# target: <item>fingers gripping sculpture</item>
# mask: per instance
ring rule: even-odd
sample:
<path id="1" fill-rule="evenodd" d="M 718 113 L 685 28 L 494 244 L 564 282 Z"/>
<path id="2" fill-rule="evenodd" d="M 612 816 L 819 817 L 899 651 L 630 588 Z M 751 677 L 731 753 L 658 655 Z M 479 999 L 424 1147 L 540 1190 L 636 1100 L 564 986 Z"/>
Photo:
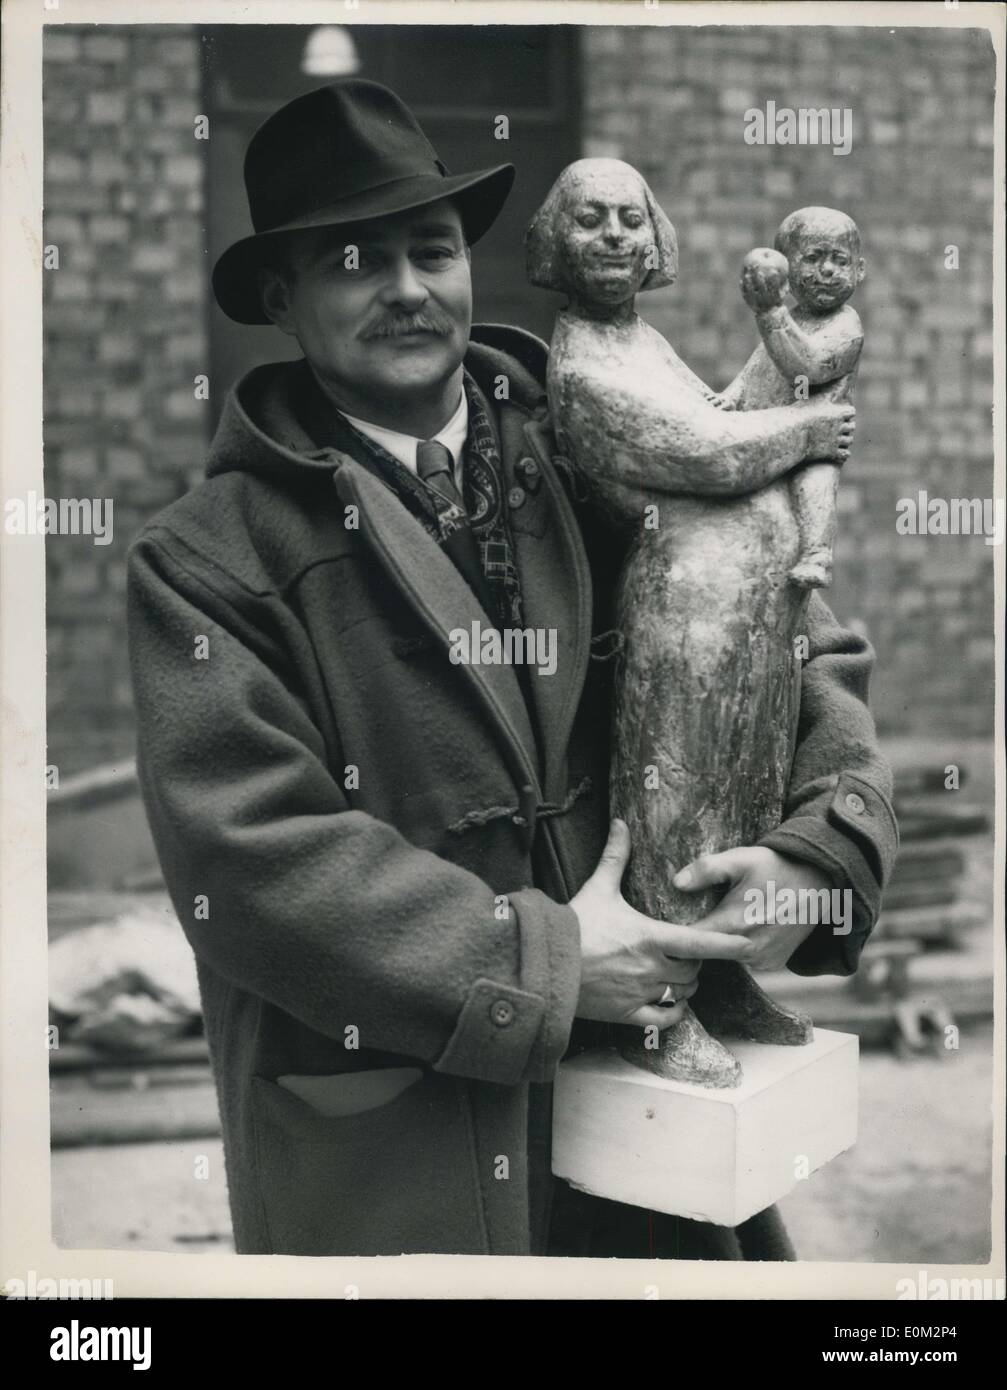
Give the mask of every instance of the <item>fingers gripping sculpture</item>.
<path id="1" fill-rule="evenodd" d="M 635 313 L 636 293 L 673 283 L 678 270 L 675 231 L 636 169 L 615 159 L 585 159 L 565 168 L 527 230 L 527 261 L 531 283 L 568 294 L 570 303 L 558 314 L 549 358 L 548 395 L 558 441 L 596 502 L 633 536 L 618 592 L 618 621 L 623 643 L 616 683 L 611 791 L 612 810 L 629 824 L 633 848 L 625 895 L 638 910 L 665 921 L 690 924 L 711 910 L 718 894 L 680 894 L 671 883 L 675 871 L 703 853 L 755 843 L 781 820 L 795 738 L 801 676 L 794 641 L 803 631 L 808 592 L 788 578 L 802 547 L 785 475 L 808 458 L 841 464 L 852 440 L 852 408 L 819 400 L 742 412 L 728 408 Z M 626 1030 L 623 1054 L 660 1075 L 715 1086 L 737 1085 L 741 1066 L 707 1030 L 763 1041 L 801 1043 L 811 1040 L 811 1021 L 776 1006 L 735 962 L 706 962 L 691 1007 L 653 1049 L 637 1030 Z"/>

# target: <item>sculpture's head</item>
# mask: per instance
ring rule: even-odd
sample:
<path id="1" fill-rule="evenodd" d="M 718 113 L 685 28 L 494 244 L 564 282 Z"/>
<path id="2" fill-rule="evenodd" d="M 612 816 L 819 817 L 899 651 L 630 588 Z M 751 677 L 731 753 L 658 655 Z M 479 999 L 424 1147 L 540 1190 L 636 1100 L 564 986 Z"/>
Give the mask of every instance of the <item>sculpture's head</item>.
<path id="1" fill-rule="evenodd" d="M 631 302 L 638 292 L 672 284 L 677 274 L 677 241 L 674 229 L 639 172 L 623 161 L 607 158 L 592 158 L 576 161 L 563 170 L 530 224 L 526 234 L 526 269 L 532 285 L 568 293 L 573 300 L 605 310 Z"/>
<path id="2" fill-rule="evenodd" d="M 827 207 L 811 206 L 792 212 L 780 225 L 775 240 L 775 248 L 788 260 L 790 289 L 802 307 L 811 313 L 823 314 L 833 311 L 848 300 L 865 276 L 866 268 L 861 252 L 859 231 L 855 222 L 844 213 Z"/>

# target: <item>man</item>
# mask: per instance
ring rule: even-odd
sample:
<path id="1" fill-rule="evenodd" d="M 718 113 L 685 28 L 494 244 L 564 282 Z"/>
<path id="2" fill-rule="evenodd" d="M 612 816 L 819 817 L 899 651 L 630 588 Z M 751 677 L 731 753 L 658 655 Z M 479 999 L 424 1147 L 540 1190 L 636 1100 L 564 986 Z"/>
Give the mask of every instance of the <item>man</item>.
<path id="1" fill-rule="evenodd" d="M 629 852 L 625 826 L 606 827 L 609 596 L 619 548 L 566 495 L 543 412 L 544 349 L 519 329 L 471 329 L 470 245 L 489 227 L 511 187 L 511 166 L 449 176 L 405 106 L 380 85 L 348 78 L 289 103 L 255 134 L 244 167 L 255 234 L 226 251 L 213 273 L 218 303 L 240 323 L 273 323 L 299 341 L 305 360 L 253 369 L 229 396 L 207 466 L 207 481 L 154 519 L 133 544 L 129 570 L 130 635 L 143 792 L 167 885 L 196 957 L 222 1122 L 237 1251 L 360 1255 L 405 1253 L 786 1254 L 785 1239 L 769 1217 L 754 1239 L 578 1196 L 549 1176 L 549 1084 L 566 1050 L 599 1040 L 609 1022 L 671 1024 L 694 989 L 701 960 L 720 957 L 849 974 L 874 919 L 896 844 L 884 770 L 864 701 L 871 651 L 816 606 L 788 820 L 761 846 L 734 850 L 726 901 L 739 907 L 731 931 L 651 922 L 624 903 L 618 886 Z M 791 886 L 852 886 L 857 912 L 853 933 L 742 927 L 742 891 L 758 877 Z M 451 658 L 453 640 L 473 628 L 554 633 L 553 670 Z M 697 886 L 726 867 L 716 855 L 694 873 Z"/>

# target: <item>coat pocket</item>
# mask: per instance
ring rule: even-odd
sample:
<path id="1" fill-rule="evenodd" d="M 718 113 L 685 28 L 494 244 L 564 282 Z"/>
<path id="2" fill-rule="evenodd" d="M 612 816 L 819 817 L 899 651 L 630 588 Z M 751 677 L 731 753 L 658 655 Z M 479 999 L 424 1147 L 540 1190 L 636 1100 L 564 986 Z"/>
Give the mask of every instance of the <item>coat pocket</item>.
<path id="1" fill-rule="evenodd" d="M 333 1117 L 346 1117 L 379 1108 L 390 1103 L 409 1086 L 422 1079 L 422 1072 L 418 1067 L 396 1068 L 388 1067 L 376 1070 L 348 1072 L 331 1076 L 319 1076 L 288 1074 L 277 1077 L 277 1084 L 300 1098 L 318 1114 Z"/>
<path id="2" fill-rule="evenodd" d="M 266 1077 L 252 1077 L 252 1107 L 255 1121 L 258 1179 L 273 1253 L 304 1255 L 394 1255 L 408 1253 L 488 1253 L 475 1146 L 464 1081 L 428 1074 L 385 1104 L 352 1115 L 326 1115 Z"/>

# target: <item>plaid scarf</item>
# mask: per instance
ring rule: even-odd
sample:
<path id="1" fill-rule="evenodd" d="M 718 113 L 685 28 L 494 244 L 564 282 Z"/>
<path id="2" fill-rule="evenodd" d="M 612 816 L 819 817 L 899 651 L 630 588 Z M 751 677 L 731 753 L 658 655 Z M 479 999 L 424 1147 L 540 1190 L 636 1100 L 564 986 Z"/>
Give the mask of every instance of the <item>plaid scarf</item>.
<path id="1" fill-rule="evenodd" d="M 495 426 L 489 405 L 476 382 L 466 370 L 463 380 L 469 411 L 468 435 L 463 456 L 462 491 L 469 523 L 478 546 L 483 572 L 495 601 L 496 613 L 489 615 L 502 627 L 523 627 L 521 591 L 504 501 L 503 470 Z M 435 491 L 374 440 L 354 428 L 344 417 L 340 417 L 341 424 L 350 431 L 373 470 L 392 488 L 434 539 L 441 544 L 466 521 L 459 508 Z"/>

